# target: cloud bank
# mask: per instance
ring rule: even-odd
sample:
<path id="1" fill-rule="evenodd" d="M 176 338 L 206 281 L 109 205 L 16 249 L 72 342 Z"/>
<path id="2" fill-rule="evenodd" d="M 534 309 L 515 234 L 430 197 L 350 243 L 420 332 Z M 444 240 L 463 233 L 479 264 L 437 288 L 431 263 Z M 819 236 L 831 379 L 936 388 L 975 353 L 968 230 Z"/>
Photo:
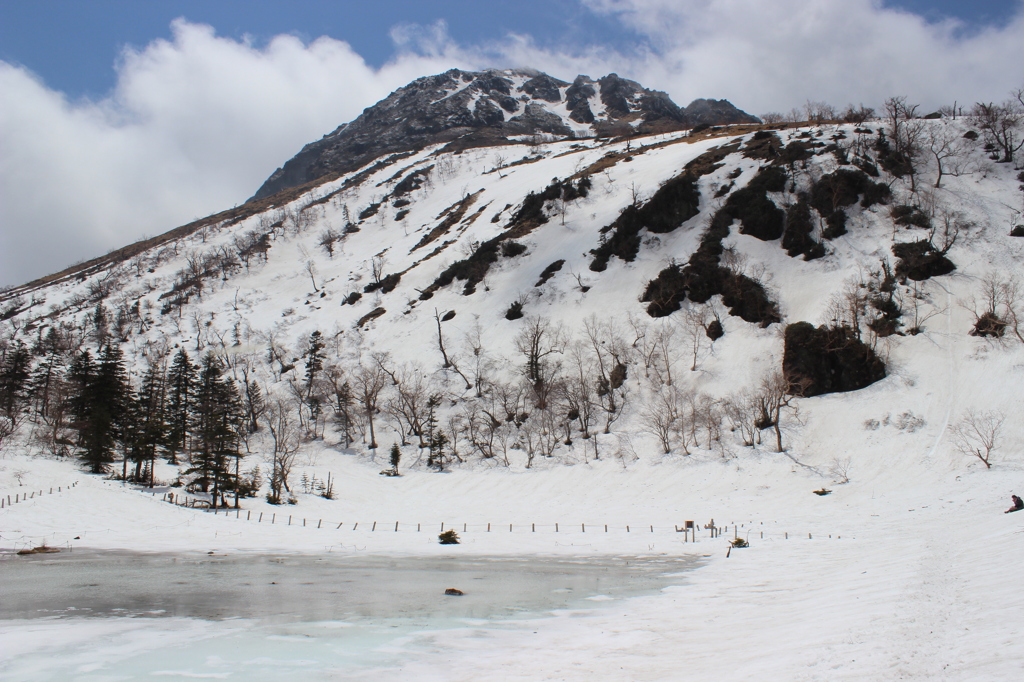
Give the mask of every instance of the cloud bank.
<path id="1" fill-rule="evenodd" d="M 324 37 L 307 44 L 292 36 L 278 36 L 264 47 L 216 36 L 212 28 L 176 20 L 171 37 L 122 54 L 116 88 L 103 100 L 70 102 L 22 68 L 0 62 L 0 284 L 17 284 L 246 200 L 276 167 L 314 140 L 414 78 L 455 67 L 468 68 L 532 66 L 569 80 L 579 72 L 597 76 L 613 71 L 669 93 L 682 105 L 697 97 L 727 98 L 750 113 L 789 109 L 809 99 L 876 106 L 889 95 L 902 94 L 929 110 L 945 103 L 1002 100 L 1012 88 L 1024 86 L 1024 1 L 1009 24 L 970 31 L 955 21 L 936 23 L 865 0 L 582 0 L 589 10 L 620 22 L 639 36 L 639 42 L 617 51 L 603 45 L 566 45 L 558 50 L 538 47 L 529 35 L 507 35 L 485 44 L 457 45 L 448 35 L 442 21 L 430 26 L 398 25 L 392 32 L 396 56 L 379 70 L 371 67 L 344 42 Z"/>

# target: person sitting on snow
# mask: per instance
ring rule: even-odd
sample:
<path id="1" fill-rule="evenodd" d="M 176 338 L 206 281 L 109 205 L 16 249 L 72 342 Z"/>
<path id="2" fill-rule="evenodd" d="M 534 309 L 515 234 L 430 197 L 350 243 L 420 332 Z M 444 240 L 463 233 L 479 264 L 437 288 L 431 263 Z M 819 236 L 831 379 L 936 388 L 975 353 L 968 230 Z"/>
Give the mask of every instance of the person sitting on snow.
<path id="1" fill-rule="evenodd" d="M 1015 494 L 1011 495 L 1013 502 L 1013 506 L 1004 513 L 1009 513 L 1017 511 L 1024 510 L 1024 501 L 1020 497 Z"/>

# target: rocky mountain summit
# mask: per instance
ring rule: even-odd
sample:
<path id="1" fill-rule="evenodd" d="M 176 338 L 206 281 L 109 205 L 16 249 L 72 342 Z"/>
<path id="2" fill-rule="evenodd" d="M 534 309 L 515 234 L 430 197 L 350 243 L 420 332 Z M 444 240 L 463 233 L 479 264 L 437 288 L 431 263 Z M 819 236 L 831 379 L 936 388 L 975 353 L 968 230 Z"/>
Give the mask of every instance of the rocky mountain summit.
<path id="1" fill-rule="evenodd" d="M 605 137 L 688 129 L 703 124 L 757 123 L 757 119 L 724 100 L 697 99 L 685 108 L 677 106 L 666 93 L 647 89 L 614 73 L 595 80 L 580 74 L 571 84 L 535 70 L 518 70 L 470 72 L 453 69 L 441 74 L 418 79 L 365 110 L 359 117 L 307 146 L 269 177 L 252 198 L 260 199 L 329 175 L 353 171 L 386 154 L 408 152 L 444 142 L 452 150 L 502 145 L 512 142 L 551 141 L 559 139 Z"/>

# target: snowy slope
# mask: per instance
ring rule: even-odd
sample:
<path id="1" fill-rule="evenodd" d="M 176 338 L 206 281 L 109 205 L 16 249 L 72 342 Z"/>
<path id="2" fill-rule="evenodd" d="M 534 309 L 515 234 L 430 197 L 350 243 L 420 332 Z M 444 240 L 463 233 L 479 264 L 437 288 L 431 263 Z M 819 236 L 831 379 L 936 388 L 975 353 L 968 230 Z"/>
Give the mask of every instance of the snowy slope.
<path id="1" fill-rule="evenodd" d="M 798 399 L 784 415 L 784 453 L 765 430 L 763 444 L 747 448 L 726 425 L 719 441 L 664 454 L 642 418 L 657 384 L 637 357 L 629 365 L 627 408 L 598 441 L 601 459 L 581 436 L 530 463 L 522 447 L 510 450 L 509 465 L 469 455 L 447 475 L 434 474 L 414 445 L 403 448 L 402 478 L 378 476 L 397 433 L 381 416 L 376 453 L 360 441 L 345 451 L 333 426 L 304 447 L 292 479 L 331 472 L 337 482 L 337 500 L 299 493 L 296 507 L 246 499 L 238 518 L 171 506 L 160 495 L 80 473 L 74 463 L 47 457 L 32 440 L 29 422 L 1 446 L 0 495 L 79 485 L 0 509 L 0 543 L 8 550 L 41 543 L 88 548 L 252 552 L 275 551 L 426 555 L 452 552 L 435 541 L 439 525 L 466 527 L 458 552 L 481 555 L 707 555 L 707 563 L 664 592 L 587 612 L 499 627 L 484 624 L 402 640 L 403 668 L 374 671 L 383 679 L 1016 679 L 1024 662 L 1021 636 L 1023 515 L 1000 513 L 1024 487 L 1024 432 L 1019 421 L 1024 375 L 1024 343 L 972 336 L 972 304 L 988 274 L 1024 278 L 1024 240 L 1008 236 L 1022 201 L 1014 168 L 991 162 L 978 147 L 970 152 L 971 173 L 944 178 L 938 190 L 926 160 L 914 194 L 907 180 L 881 174 L 894 193 L 887 205 L 848 208 L 847 234 L 825 241 L 826 256 L 808 261 L 788 256 L 778 243 L 731 231 L 725 241 L 742 269 L 765 284 L 784 321 L 764 328 L 723 312 L 724 337 L 704 347 L 694 372 L 681 332 L 675 342 L 674 382 L 723 400 L 756 386 L 763 374 L 782 365 L 784 325 L 799 321 L 827 324 L 831 296 L 868 277 L 896 241 L 910 241 L 922 232 L 892 225 L 891 206 L 911 203 L 969 225 L 949 252 L 955 272 L 901 285 L 906 329 L 917 297 L 922 333 L 876 339 L 888 376 L 858 391 Z M 104 271 L 7 296 L 6 338 L 33 339 L 57 320 L 85 330 L 102 291 L 111 313 L 140 301 L 141 318 L 122 345 L 138 377 L 148 360 L 177 348 L 222 354 L 237 371 L 246 362 L 264 386 L 286 397 L 289 375 L 267 359 L 270 344 L 301 373 L 304 342 L 317 329 L 330 339 L 330 357 L 347 371 L 377 352 L 427 378 L 446 399 L 443 419 L 478 404 L 474 390 L 441 365 L 435 313 L 457 313 L 442 324 L 448 351 L 468 374 L 477 323 L 494 379 L 515 380 L 523 363 L 513 341 L 527 320 L 505 320 L 510 303 L 522 300 L 525 313 L 560 323 L 579 339 L 590 315 L 629 331 L 630 314 L 655 329 L 677 327 L 683 313 L 649 319 L 639 299 L 647 283 L 673 260 L 685 264 L 726 197 L 713 196 L 731 182 L 742 188 L 767 161 L 730 153 L 713 172 L 699 176 L 700 212 L 667 234 L 645 233 L 634 261 L 612 257 L 603 273 L 588 269 L 602 232 L 633 201 L 643 202 L 699 155 L 738 139 L 751 141 L 754 129 L 725 129 L 704 137 L 673 133 L 624 141 L 581 140 L 440 153 L 436 147 L 332 180 L 291 202 L 236 223 L 206 229 Z M 420 299 L 441 272 L 505 230 L 528 194 L 584 172 L 603 160 L 586 198 L 544 208 L 549 220 L 515 240 L 528 247 L 522 255 L 499 258 L 472 295 L 457 280 Z M 161 314 L 189 258 L 233 248 L 233 239 L 252 230 L 272 235 L 266 259 L 204 278 L 202 292 Z M 1007 417 L 990 469 L 957 449 L 952 429 L 969 409 L 1001 411 Z M 17 644 L 10 666 L 26 680 L 45 671 L 31 662 L 49 650 L 41 638 L 18 639 L 21 623 L 0 625 L 3 641 Z M 684 545 L 674 526 L 712 518 L 728 536 Z M 805 139 L 858 138 L 853 126 L 779 130 L 782 143 Z M 798 192 L 838 166 L 833 154 L 818 153 L 794 176 Z M 394 291 L 365 293 L 352 305 L 341 302 L 373 281 L 374 257 L 382 274 L 403 273 Z M 462 217 L 428 245 L 414 248 L 461 203 L 467 204 Z M 331 258 L 318 244 L 325 229 L 344 230 L 353 224 Z M 431 167 L 420 187 L 396 196 L 394 187 L 413 172 Z M 269 444 L 257 433 L 245 465 L 263 461 Z M 725 553 L 735 534 L 748 538 L 752 547 Z M 74 623 L 56 623 L 46 636 L 78 632 Z M 534 286 L 547 266 L 566 261 L 542 286 Z M 177 469 L 162 464 L 157 478 L 171 482 Z M 781 206 L 796 196 L 788 191 L 770 195 Z M 358 327 L 357 322 L 379 307 L 386 312 Z M 278 516 L 275 525 L 253 521 L 260 514 Z M 107 661 L 125 654 L 100 647 Z M 369 530 L 374 522 L 400 531 Z"/>

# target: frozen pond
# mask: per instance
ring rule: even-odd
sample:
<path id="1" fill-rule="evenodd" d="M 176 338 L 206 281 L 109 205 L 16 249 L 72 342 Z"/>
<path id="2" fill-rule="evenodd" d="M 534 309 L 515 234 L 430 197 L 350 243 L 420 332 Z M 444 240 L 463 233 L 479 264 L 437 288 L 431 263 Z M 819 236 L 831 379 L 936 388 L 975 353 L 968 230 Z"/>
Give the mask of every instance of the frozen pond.
<path id="1" fill-rule="evenodd" d="M 0 564 L 3 598 L 0 602 L 0 676 L 9 679 L 116 679 L 144 675 L 249 679 L 273 679 L 300 672 L 305 679 L 327 679 L 373 669 L 394 670 L 410 652 L 402 645 L 424 631 L 468 627 L 515 627 L 514 619 L 542 616 L 554 610 L 596 607 L 613 600 L 654 592 L 683 579 L 676 574 L 694 567 L 695 559 L 616 557 L 593 558 L 383 557 L 328 555 L 183 555 L 77 552 L 70 554 L 6 557 Z M 463 590 L 461 598 L 443 595 L 447 587 Z"/>

